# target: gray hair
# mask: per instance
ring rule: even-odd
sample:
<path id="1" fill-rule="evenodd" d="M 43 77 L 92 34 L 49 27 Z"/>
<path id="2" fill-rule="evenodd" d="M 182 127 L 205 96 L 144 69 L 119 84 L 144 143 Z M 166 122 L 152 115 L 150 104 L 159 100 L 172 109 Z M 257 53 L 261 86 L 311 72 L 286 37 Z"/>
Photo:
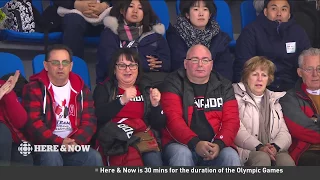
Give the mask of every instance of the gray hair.
<path id="1" fill-rule="evenodd" d="M 304 57 L 307 56 L 320 56 L 320 49 L 318 48 L 311 48 L 307 49 L 303 51 L 302 52 L 299 56 L 298 61 L 298 62 L 300 69 L 303 65 Z"/>

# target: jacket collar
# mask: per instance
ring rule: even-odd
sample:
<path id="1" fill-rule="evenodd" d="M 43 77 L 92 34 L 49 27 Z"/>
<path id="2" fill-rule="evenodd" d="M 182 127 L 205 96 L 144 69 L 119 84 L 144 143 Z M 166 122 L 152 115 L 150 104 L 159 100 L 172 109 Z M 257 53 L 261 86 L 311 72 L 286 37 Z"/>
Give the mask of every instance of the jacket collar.
<path id="1" fill-rule="evenodd" d="M 292 14 L 288 22 L 284 22 L 280 24 L 278 22 L 269 20 L 264 14 L 263 12 L 259 14 L 257 18 L 257 22 L 264 28 L 269 35 L 279 35 L 282 37 L 285 33 L 286 30 L 290 28 L 294 23 L 295 25 L 295 21 Z"/>

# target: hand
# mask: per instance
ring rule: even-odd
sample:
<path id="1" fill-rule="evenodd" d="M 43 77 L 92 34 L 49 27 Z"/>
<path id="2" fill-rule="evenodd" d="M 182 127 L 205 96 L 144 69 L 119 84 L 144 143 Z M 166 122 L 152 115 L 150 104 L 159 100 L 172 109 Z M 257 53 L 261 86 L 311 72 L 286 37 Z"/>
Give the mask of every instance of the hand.
<path id="1" fill-rule="evenodd" d="M 75 9 L 76 9 L 83 13 L 84 11 L 88 11 L 89 9 L 89 5 L 87 5 L 91 2 L 89 1 L 75 1 L 74 4 Z"/>
<path id="2" fill-rule="evenodd" d="M 8 93 L 11 88 L 12 84 L 10 81 L 6 81 L 2 86 L 0 84 L 0 101 L 4 95 Z"/>
<path id="3" fill-rule="evenodd" d="M 10 93 L 12 91 L 16 84 L 20 75 L 20 71 L 18 70 L 17 69 L 14 75 L 9 77 L 7 81 L 12 83 L 11 84 L 11 85 L 9 89 L 6 94 Z"/>
<path id="4" fill-rule="evenodd" d="M 90 9 L 93 13 L 94 14 L 98 16 L 106 9 L 110 6 L 106 4 L 108 3 L 99 3 L 95 2 L 91 2 L 87 5 L 89 6 L 89 11 Z"/>
<path id="5" fill-rule="evenodd" d="M 150 70 L 156 71 L 160 71 L 156 68 L 160 68 L 162 67 L 161 63 L 162 65 L 162 61 L 158 60 L 158 58 L 151 56 L 146 56 L 148 59 Z"/>
<path id="6" fill-rule="evenodd" d="M 195 150 L 198 155 L 204 158 L 204 160 L 210 160 L 216 158 L 213 156 L 217 153 L 214 152 L 218 151 L 212 147 L 214 146 L 211 142 L 205 141 L 201 141 L 197 143 Z"/>
<path id="7" fill-rule="evenodd" d="M 62 145 L 64 145 L 67 151 L 67 152 L 71 152 L 69 149 L 69 145 L 76 145 L 76 143 L 74 139 L 68 138 L 64 138 Z"/>
<path id="8" fill-rule="evenodd" d="M 131 100 L 129 99 L 134 99 L 132 98 L 136 97 L 137 93 L 137 91 L 135 87 L 133 86 L 124 90 L 126 91 L 124 93 L 122 97 L 121 95 L 120 101 L 123 102 L 121 103 L 125 105 L 126 104 Z"/>
<path id="9" fill-rule="evenodd" d="M 274 156 L 272 150 L 269 149 L 268 145 L 265 145 L 258 150 L 261 151 L 262 151 L 268 154 L 271 160 L 275 161 L 276 159 L 275 158 L 275 154 Z"/>
<path id="10" fill-rule="evenodd" d="M 159 104 L 161 98 L 161 94 L 157 88 L 150 88 L 150 100 L 153 107 L 157 107 Z"/>
<path id="11" fill-rule="evenodd" d="M 209 143 L 209 144 L 213 149 L 213 151 L 210 151 L 210 156 L 209 156 L 203 159 L 206 160 L 213 160 L 214 159 L 219 155 L 220 149 L 219 145 L 215 143 Z"/>
<path id="12" fill-rule="evenodd" d="M 271 151 L 271 155 L 273 155 L 275 157 L 277 153 L 277 150 L 274 145 L 273 145 L 269 143 L 266 144 L 266 145 Z"/>
<path id="13" fill-rule="evenodd" d="M 95 14 L 94 13 L 92 10 L 88 10 L 81 13 L 83 14 L 83 15 L 89 18 L 98 18 L 99 16 Z"/>

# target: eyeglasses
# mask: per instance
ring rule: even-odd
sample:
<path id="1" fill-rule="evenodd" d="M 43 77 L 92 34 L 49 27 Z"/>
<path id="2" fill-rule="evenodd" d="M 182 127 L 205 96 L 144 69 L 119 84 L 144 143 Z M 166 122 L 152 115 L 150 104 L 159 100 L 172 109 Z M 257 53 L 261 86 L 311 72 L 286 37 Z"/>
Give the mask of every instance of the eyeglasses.
<path id="1" fill-rule="evenodd" d="M 308 73 L 310 73 L 310 74 L 314 72 L 314 70 L 318 73 L 320 73 L 320 66 L 315 67 L 317 68 L 310 67 L 303 69 L 305 68 L 299 68 L 301 69 Z"/>
<path id="2" fill-rule="evenodd" d="M 63 60 L 60 64 L 60 61 L 58 60 L 53 60 L 49 61 L 46 62 L 50 62 L 53 66 L 57 66 L 57 67 L 61 65 L 61 63 L 63 67 L 65 67 L 69 65 L 70 65 L 71 61 L 65 60 Z"/>
<path id="3" fill-rule="evenodd" d="M 193 57 L 195 58 L 193 58 L 185 59 L 191 61 L 191 63 L 196 64 L 198 64 L 200 60 L 202 60 L 200 61 L 204 64 L 207 64 L 212 61 L 214 60 L 207 58 L 200 59 L 198 58 Z"/>
<path id="4" fill-rule="evenodd" d="M 130 70 L 134 70 L 138 69 L 138 64 L 134 63 L 135 64 L 128 64 L 130 65 L 122 64 L 116 64 L 116 66 L 117 66 L 119 70 L 123 70 L 127 69 L 128 66 Z"/>

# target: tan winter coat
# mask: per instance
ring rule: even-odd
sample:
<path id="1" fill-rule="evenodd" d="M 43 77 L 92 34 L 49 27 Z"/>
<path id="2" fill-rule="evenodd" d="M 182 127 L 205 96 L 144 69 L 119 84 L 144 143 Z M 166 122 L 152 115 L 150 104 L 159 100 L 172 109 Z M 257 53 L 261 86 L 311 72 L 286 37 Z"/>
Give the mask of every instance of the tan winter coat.
<path id="1" fill-rule="evenodd" d="M 244 164 L 248 160 L 250 151 L 256 151 L 256 146 L 262 143 L 258 140 L 259 126 L 259 109 L 255 104 L 253 99 L 246 93 L 245 87 L 243 83 L 233 84 L 236 100 L 237 98 L 238 103 L 240 118 L 240 128 L 237 135 L 235 139 L 235 143 L 237 146 L 239 154 L 242 164 Z M 291 143 L 291 135 L 290 135 L 284 120 L 281 106 L 278 100 L 285 95 L 285 92 L 275 92 L 267 90 L 264 92 L 270 94 L 270 107 L 271 111 L 270 118 L 270 143 L 274 143 L 280 147 L 280 151 L 287 151 Z"/>

